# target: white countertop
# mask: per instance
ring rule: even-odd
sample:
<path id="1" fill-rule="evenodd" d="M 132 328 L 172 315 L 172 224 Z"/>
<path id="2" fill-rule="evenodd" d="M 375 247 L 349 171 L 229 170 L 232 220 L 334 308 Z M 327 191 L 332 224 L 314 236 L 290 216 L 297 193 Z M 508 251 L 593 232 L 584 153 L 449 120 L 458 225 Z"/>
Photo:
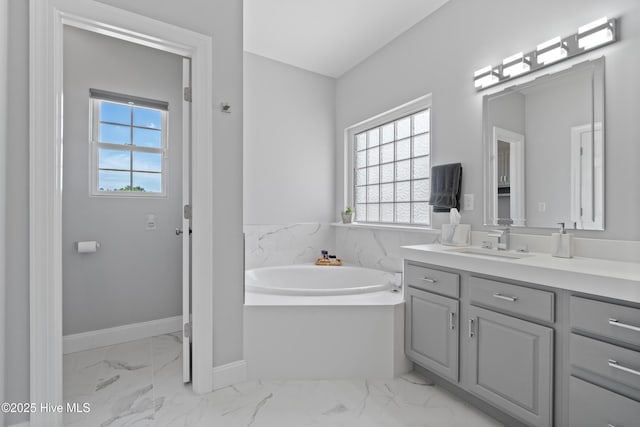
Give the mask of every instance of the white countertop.
<path id="1" fill-rule="evenodd" d="M 457 252 L 460 248 L 447 247 L 439 244 L 427 244 L 401 247 L 401 254 L 407 259 L 457 269 L 543 285 L 562 289 L 632 302 L 640 304 L 640 263 L 614 261 L 591 258 L 577 257 L 568 259 L 552 257 L 551 255 L 542 253 L 527 253 L 525 258 L 512 259 Z"/>

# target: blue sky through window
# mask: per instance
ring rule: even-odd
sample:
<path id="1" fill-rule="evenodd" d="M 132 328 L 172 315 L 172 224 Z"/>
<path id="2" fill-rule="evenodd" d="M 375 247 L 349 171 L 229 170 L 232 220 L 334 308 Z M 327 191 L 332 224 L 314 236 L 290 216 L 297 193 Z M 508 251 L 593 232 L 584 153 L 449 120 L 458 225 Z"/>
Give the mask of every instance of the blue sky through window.
<path id="1" fill-rule="evenodd" d="M 98 148 L 98 190 L 103 191 L 119 191 L 139 187 L 146 192 L 162 193 L 163 165 L 163 133 L 162 129 L 163 111 L 106 101 L 99 101 L 99 129 L 98 142 L 103 143 L 116 144 L 122 147 Z M 158 152 L 138 151 L 135 147 L 151 148 Z"/>

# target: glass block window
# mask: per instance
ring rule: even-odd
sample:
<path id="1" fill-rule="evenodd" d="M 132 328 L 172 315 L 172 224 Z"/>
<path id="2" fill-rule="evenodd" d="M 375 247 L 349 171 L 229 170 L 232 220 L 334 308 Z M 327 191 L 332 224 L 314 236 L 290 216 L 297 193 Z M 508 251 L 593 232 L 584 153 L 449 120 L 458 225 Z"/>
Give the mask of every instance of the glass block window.
<path id="1" fill-rule="evenodd" d="M 134 98 L 127 102 L 117 102 L 111 99 L 92 98 L 92 176 L 91 183 L 93 195 L 156 196 L 165 196 L 165 174 L 167 137 L 166 133 L 167 113 L 166 109 L 158 108 L 155 104 L 151 106 Z"/>
<path id="2" fill-rule="evenodd" d="M 353 195 L 356 221 L 366 223 L 430 225 L 430 210 L 428 204 L 430 189 L 430 107 L 368 129 L 357 132 L 353 136 L 354 173 L 353 182 Z"/>

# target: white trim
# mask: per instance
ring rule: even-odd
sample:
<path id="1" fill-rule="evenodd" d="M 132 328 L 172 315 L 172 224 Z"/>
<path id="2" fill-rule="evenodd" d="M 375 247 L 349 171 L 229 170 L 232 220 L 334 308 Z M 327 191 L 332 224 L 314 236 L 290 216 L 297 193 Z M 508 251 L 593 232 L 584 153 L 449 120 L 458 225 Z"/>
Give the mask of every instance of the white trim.
<path id="1" fill-rule="evenodd" d="M 62 214 L 62 115 L 63 73 L 62 63 L 63 25 L 68 25 L 192 58 L 193 71 L 192 136 L 194 161 L 192 167 L 194 211 L 193 262 L 193 389 L 197 394 L 212 391 L 213 338 L 211 332 L 213 313 L 213 273 L 211 263 L 213 255 L 213 219 L 212 122 L 212 41 L 211 37 L 93 1 L 63 0 L 30 0 L 29 131 L 30 227 L 29 231 L 30 325 L 30 401 L 62 404 Z M 38 426 L 62 426 L 62 414 L 47 414 L 31 413 L 31 424 Z"/>
<path id="2" fill-rule="evenodd" d="M 595 123 L 571 127 L 571 200 L 570 221 L 576 224 L 575 229 L 594 230 L 604 230 L 604 214 L 603 203 L 604 181 L 604 146 L 601 121 Z M 592 135 L 592 144 L 587 146 L 586 155 L 590 158 L 591 168 L 585 171 L 582 167 L 583 160 L 581 135 L 585 133 Z M 586 181 L 591 181 L 591 196 L 583 200 L 584 191 L 583 186 L 586 177 Z M 567 224 L 567 228 L 571 228 L 571 224 Z"/>
<path id="3" fill-rule="evenodd" d="M 382 230 L 394 231 L 411 232 L 431 234 L 441 235 L 441 230 L 428 227 L 401 225 L 366 223 L 360 223 L 354 222 L 346 224 L 336 222 L 329 225 L 340 228 L 359 229 Z"/>
<path id="4" fill-rule="evenodd" d="M 239 360 L 227 364 L 215 367 L 212 370 L 212 375 L 213 389 L 216 390 L 235 384 L 246 381 L 247 377 L 247 366 L 245 360 Z"/>
<path id="5" fill-rule="evenodd" d="M 126 342 L 180 331 L 182 330 L 182 316 L 172 317 L 150 321 L 131 324 L 64 336 L 63 339 L 63 353 L 67 354 Z"/>
<path id="6" fill-rule="evenodd" d="M 7 427 L 29 427 L 30 425 L 29 421 L 25 421 L 17 424 L 13 424 Z"/>

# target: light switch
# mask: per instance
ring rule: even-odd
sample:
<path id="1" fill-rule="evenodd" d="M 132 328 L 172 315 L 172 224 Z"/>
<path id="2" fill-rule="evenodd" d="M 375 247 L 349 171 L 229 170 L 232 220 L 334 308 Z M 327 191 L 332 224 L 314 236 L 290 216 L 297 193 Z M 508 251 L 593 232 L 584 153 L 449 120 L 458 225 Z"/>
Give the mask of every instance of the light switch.
<path id="1" fill-rule="evenodd" d="M 146 214 L 145 230 L 150 231 L 152 231 L 156 230 L 157 226 L 157 216 L 154 214 Z"/>
<path id="2" fill-rule="evenodd" d="M 474 210 L 474 194 L 464 194 L 463 203 L 463 210 L 467 211 L 471 211 Z"/>

